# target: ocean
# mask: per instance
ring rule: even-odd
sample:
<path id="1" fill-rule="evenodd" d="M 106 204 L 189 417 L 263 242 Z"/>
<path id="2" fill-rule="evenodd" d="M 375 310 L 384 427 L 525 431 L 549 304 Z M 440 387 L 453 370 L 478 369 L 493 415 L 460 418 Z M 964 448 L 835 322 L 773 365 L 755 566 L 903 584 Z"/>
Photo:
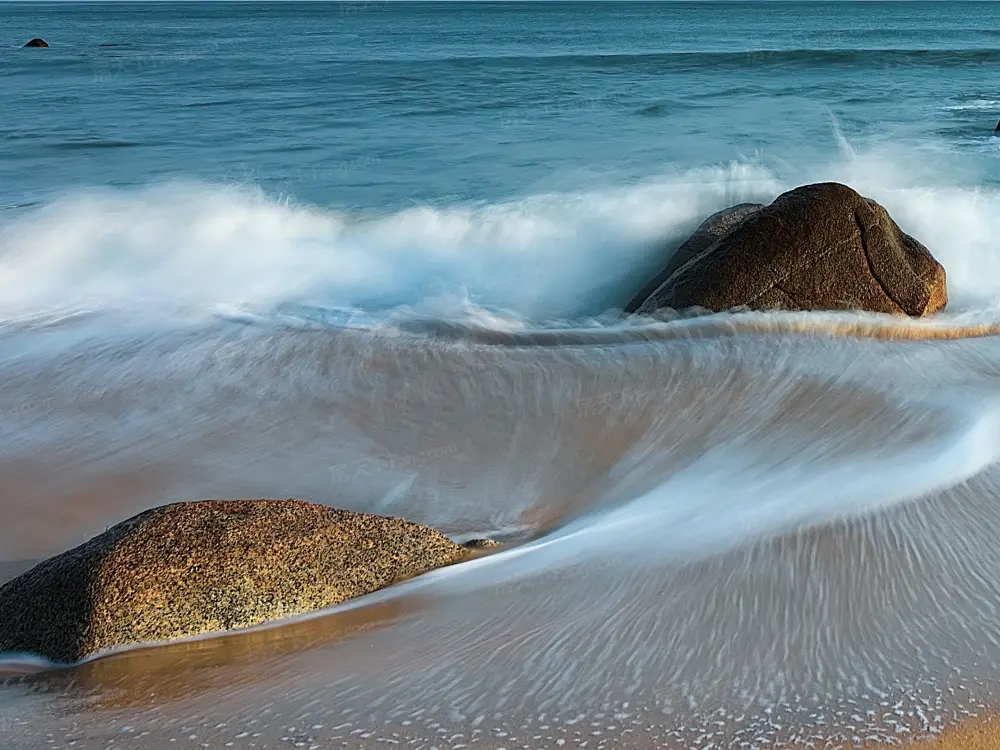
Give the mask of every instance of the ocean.
<path id="1" fill-rule="evenodd" d="M 183 499 L 291 497 L 409 518 L 461 539 L 490 536 L 508 544 L 501 553 L 426 575 L 341 608 L 260 631 L 129 651 L 60 671 L 17 656 L 0 661 L 0 743 L 4 748 L 358 747 L 819 748 L 926 738 L 996 707 L 1000 645 L 994 622 L 1000 602 L 1000 341 L 994 336 L 932 340 L 927 331 L 1000 324 L 1000 4 L 982 2 L 416 2 L 345 0 L 338 2 L 0 3 L 0 582 L 146 508 Z M 740 313 L 634 323 L 620 311 L 705 216 L 740 201 L 768 202 L 798 184 L 838 180 L 877 200 L 947 268 L 950 305 L 935 322 L 887 321 L 865 313 Z M 35 36 L 51 47 L 22 49 Z"/>

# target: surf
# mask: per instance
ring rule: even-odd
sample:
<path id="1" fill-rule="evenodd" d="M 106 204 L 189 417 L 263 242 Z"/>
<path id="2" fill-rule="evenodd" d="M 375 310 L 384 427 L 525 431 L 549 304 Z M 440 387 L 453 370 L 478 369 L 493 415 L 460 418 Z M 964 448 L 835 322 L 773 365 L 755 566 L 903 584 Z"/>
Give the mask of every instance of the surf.
<path id="1" fill-rule="evenodd" d="M 0 219 L 0 314 L 10 319 L 42 314 L 116 308 L 256 313 L 330 311 L 343 317 L 434 316 L 447 321 L 481 313 L 519 325 L 593 320 L 622 307 L 706 215 L 738 202 L 768 202 L 793 184 L 772 170 L 749 161 L 664 174 L 637 183 L 582 191 L 535 194 L 499 203 L 426 205 L 389 213 L 348 211 L 274 198 L 255 187 L 192 182 L 152 185 L 136 190 L 76 190 L 44 205 L 6 213 Z M 813 179 L 840 179 L 883 203 L 904 229 L 925 243 L 946 267 L 954 312 L 995 311 L 1000 300 L 1000 257 L 992 239 L 1000 233 L 1000 188 L 964 185 L 939 174 L 936 187 L 914 182 L 911 153 L 845 152 L 841 161 L 799 170 Z"/>

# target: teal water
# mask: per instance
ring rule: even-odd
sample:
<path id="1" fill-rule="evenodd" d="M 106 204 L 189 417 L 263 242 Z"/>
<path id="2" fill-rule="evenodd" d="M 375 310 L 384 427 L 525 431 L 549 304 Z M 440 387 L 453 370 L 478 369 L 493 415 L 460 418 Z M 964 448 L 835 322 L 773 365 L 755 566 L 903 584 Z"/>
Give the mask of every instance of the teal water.
<path id="1" fill-rule="evenodd" d="M 913 159 L 960 166 L 991 186 L 1000 176 L 1000 149 L 988 138 L 1000 117 L 1000 9 L 991 2 L 697 2 L 423 3 L 347 0 L 332 3 L 2 4 L 0 64 L 0 200 L 7 206 L 36 201 L 72 187 L 136 187 L 176 178 L 259 185 L 268 193 L 323 206 L 372 209 L 469 201 L 493 201 L 556 189 L 577 190 L 620 184 L 676 169 L 754 160 L 793 182 L 841 152 L 836 129 L 858 149 L 897 147 Z M 48 39 L 49 50 L 17 49 L 33 35 Z"/>

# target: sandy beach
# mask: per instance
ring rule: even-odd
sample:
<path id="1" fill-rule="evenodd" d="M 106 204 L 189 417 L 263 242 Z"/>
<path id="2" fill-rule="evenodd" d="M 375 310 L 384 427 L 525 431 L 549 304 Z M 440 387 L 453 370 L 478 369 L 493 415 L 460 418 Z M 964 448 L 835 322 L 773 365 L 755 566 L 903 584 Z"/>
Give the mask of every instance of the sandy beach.
<path id="1" fill-rule="evenodd" d="M 491 557 L 478 566 L 455 567 L 417 578 L 341 612 L 247 633 L 126 652 L 82 666 L 7 683 L 0 695 L 0 731 L 6 747 L 141 748 L 284 748 L 289 746 L 367 748 L 386 743 L 424 747 L 512 747 L 663 748 L 792 747 L 885 746 L 940 732 L 946 748 L 991 747 L 993 726 L 980 724 L 997 695 L 994 606 L 1000 564 L 996 474 L 991 469 L 951 489 L 848 518 L 833 519 L 763 537 L 707 536 L 698 516 L 648 528 L 666 509 L 660 501 L 580 525 L 580 506 L 570 502 L 562 513 L 550 505 L 548 536 Z M 852 418 L 868 426 L 868 434 L 830 448 L 838 464 L 860 450 L 891 460 L 894 452 L 937 441 L 948 423 L 945 415 L 909 414 L 889 396 L 867 392 L 865 406 Z M 775 418 L 795 421 L 802 430 L 845 417 L 839 396 L 808 386 Z M 711 402 L 718 419 L 738 420 L 752 382 L 728 379 L 726 403 Z M 565 418 L 592 422 L 598 415 L 577 400 Z M 790 444 L 785 455 L 773 451 L 769 459 L 781 465 L 800 451 Z M 631 547 L 619 544 L 616 523 L 630 530 Z M 860 353 L 851 342 L 821 345 Z M 633 512 L 651 534 L 630 527 Z M 464 530 L 490 528 L 485 517 Z M 643 485 L 641 472 L 630 475 L 630 486 Z M 22 563 L 5 566 L 6 576 L 25 568 Z M 590 452 L 592 432 L 579 430 Z M 809 403 L 808 415 L 794 409 L 795 403 Z M 892 422 L 879 418 L 895 408 Z M 697 431 L 685 443 L 697 446 Z"/>
<path id="2" fill-rule="evenodd" d="M 0 750 L 822 750 L 897 747 L 1000 750 L 1000 588 L 1000 137 L 1000 35 L 996 2 L 725 1 L 139 2 L 0 0 L 0 584 L 150 509 L 186 501 L 299 500 L 428 526 L 444 549 L 487 538 L 501 545 L 415 575 L 420 554 L 393 533 L 280 522 L 253 502 L 253 518 L 194 515 L 100 542 L 3 592 L 0 664 Z M 71 659 L 110 646 L 92 660 L 56 666 L 15 648 Z M 336 606 L 245 630 L 221 630 L 337 602 Z M 215 636 L 151 644 L 148 639 L 209 631 Z"/>
<path id="3" fill-rule="evenodd" d="M 940 738 L 929 740 L 915 744 L 914 748 L 935 748 L 939 750 L 995 750 L 1000 747 L 1000 726 L 998 726 L 998 718 L 994 716 L 984 721 L 971 720 L 964 725 L 944 731 Z"/>

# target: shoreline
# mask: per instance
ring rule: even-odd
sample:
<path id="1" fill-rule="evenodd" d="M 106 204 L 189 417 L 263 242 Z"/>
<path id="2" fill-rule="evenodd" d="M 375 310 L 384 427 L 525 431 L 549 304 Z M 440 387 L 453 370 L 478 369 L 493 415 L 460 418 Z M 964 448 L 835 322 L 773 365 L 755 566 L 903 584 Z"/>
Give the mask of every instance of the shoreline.
<path id="1" fill-rule="evenodd" d="M 931 750 L 997 750 L 1000 746 L 1000 712 L 994 710 L 984 717 L 970 718 L 944 730 L 938 737 L 920 740 L 908 744 L 907 747 Z M 884 747 L 884 745 L 873 746 L 871 747 Z"/>

